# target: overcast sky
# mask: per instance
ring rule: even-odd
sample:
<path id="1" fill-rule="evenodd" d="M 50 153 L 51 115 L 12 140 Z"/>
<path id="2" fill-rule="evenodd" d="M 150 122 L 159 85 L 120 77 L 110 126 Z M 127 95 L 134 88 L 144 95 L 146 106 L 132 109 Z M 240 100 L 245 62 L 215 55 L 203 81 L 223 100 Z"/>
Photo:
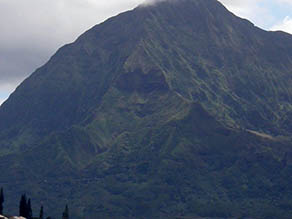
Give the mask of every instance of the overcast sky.
<path id="1" fill-rule="evenodd" d="M 0 104 L 4 101 L 20 82 L 49 59 L 60 46 L 73 41 L 82 33 L 94 25 L 101 22 L 110 17 L 119 13 L 133 8 L 145 0 L 0 0 L 0 86 Z M 267 30 L 282 30 L 292 33 L 292 0 L 220 0 L 226 7 L 240 17 L 248 18 L 256 25 Z"/>

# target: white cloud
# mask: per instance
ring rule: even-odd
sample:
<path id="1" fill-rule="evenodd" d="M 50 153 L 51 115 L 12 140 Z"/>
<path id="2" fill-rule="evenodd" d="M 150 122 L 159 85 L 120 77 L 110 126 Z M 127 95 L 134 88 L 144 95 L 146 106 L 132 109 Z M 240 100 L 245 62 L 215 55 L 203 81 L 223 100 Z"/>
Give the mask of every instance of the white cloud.
<path id="1" fill-rule="evenodd" d="M 15 87 L 15 83 L 2 83 L 0 87 L 0 107 L 2 103 L 6 100 L 9 95 L 9 94 L 13 92 L 16 86 Z"/>
<path id="2" fill-rule="evenodd" d="M 267 7 L 268 5 L 265 0 L 218 0 L 223 3 L 227 8 L 238 16 L 249 20 L 255 24 L 255 25 L 265 29 L 268 29 L 272 23 L 273 24 L 276 20 L 276 19 L 269 10 L 265 7 L 263 7 L 263 6 L 265 2 Z"/>
<path id="3" fill-rule="evenodd" d="M 281 30 L 287 32 L 291 34 L 292 34 L 292 18 L 288 16 L 286 16 L 281 22 L 275 25 L 270 29 L 274 31 Z"/>
<path id="4" fill-rule="evenodd" d="M 6 99 L 6 97 L 1 97 L 0 95 L 0 107 L 2 104 Z"/>
<path id="5" fill-rule="evenodd" d="M 292 0 L 276 0 L 280 3 L 282 3 L 291 4 L 292 6 Z"/>
<path id="6" fill-rule="evenodd" d="M 2 104 L 6 99 L 5 97 L 3 98 L 0 97 L 0 107 Z"/>

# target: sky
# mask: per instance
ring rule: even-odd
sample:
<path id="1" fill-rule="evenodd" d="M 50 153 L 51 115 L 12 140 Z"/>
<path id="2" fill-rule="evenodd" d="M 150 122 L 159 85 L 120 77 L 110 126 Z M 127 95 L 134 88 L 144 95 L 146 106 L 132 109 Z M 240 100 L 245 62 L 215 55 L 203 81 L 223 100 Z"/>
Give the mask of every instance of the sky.
<path id="1" fill-rule="evenodd" d="M 36 69 L 46 63 L 53 54 L 63 45 L 72 42 L 85 31 L 96 24 L 100 23 L 108 18 L 124 11 L 129 10 L 144 2 L 146 0 L 0 0 L 0 96 L 0 106 L 20 83 Z M 239 16 L 248 19 L 258 26 L 266 30 L 282 30 L 292 34 L 292 0 L 220 0 L 230 11 Z"/>

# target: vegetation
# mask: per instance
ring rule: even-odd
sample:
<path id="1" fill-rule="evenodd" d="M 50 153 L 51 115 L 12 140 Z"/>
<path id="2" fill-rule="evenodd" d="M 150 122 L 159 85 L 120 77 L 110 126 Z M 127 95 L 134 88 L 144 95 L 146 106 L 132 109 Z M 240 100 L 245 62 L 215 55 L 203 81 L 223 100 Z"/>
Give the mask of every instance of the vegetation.
<path id="1" fill-rule="evenodd" d="M 62 216 L 62 219 L 69 219 L 69 210 L 67 204 L 66 206 Z"/>
<path id="2" fill-rule="evenodd" d="M 27 219 L 44 219 L 44 207 L 42 206 L 41 205 L 39 217 L 32 217 L 33 213 L 31 205 L 31 199 L 28 199 L 27 201 L 26 194 L 23 194 L 21 197 L 19 207 L 19 216 L 25 217 Z M 62 219 L 69 219 L 69 209 L 67 204 L 65 208 L 65 209 L 62 215 Z M 1 188 L 1 193 L 2 195 L 0 197 L 3 197 L 3 188 Z M 1 215 L 3 215 L 3 209 L 2 207 L 2 211 Z M 51 219 L 51 217 L 47 217 L 46 219 Z M 4 198 L 3 199 L 4 201 Z"/>
<path id="3" fill-rule="evenodd" d="M 26 218 L 29 217 L 30 211 L 31 211 L 30 200 L 28 204 L 26 196 L 24 193 L 21 197 L 20 203 L 19 206 L 19 215 Z"/>
<path id="4" fill-rule="evenodd" d="M 28 219 L 32 219 L 32 212 L 31 203 L 31 199 L 26 200 L 26 196 L 24 193 L 21 197 L 21 198 L 19 206 L 19 215 Z"/>
<path id="5" fill-rule="evenodd" d="M 41 207 L 39 217 L 39 219 L 44 219 L 44 210 L 42 205 Z"/>
<path id="6" fill-rule="evenodd" d="M 154 6 L 140 7 L 110 19 L 86 32 L 73 43 L 63 47 L 42 67 L 25 80 L 0 108 L 0 182 L 7 187 L 4 194 L 11 198 L 5 200 L 5 207 L 15 213 L 14 202 L 23 191 L 28 191 L 34 202 L 45 204 L 52 217 L 58 217 L 66 204 L 70 203 L 70 216 L 89 219 L 104 218 L 168 218 L 179 216 L 194 217 L 291 218 L 292 212 L 292 149 L 291 145 L 292 123 L 292 52 L 292 36 L 279 32 L 267 32 L 259 29 L 247 21 L 234 16 L 216 0 L 186 0 L 179 3 L 163 1 Z M 28 205 L 27 199 L 22 205 Z M 68 215 L 65 210 L 63 216 Z"/>

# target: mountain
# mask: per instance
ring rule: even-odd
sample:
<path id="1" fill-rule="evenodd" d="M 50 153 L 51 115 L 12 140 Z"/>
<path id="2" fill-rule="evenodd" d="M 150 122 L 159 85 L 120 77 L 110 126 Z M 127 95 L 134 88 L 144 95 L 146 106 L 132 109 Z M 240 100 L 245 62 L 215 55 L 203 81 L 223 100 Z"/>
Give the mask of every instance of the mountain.
<path id="1" fill-rule="evenodd" d="M 169 0 L 141 6 L 112 18 L 82 34 L 75 42 L 64 46 L 45 64 L 24 81 L 0 108 L 0 185 L 4 187 L 10 200 L 16 200 L 21 193 L 28 192 L 34 203 L 43 203 L 50 211 L 51 215 L 59 215 L 65 204 L 69 204 L 73 218 L 173 218 L 177 216 L 196 217 L 220 217 L 289 218 L 292 214 L 292 140 L 292 36 L 283 32 L 267 32 L 256 27 L 248 21 L 235 16 L 216 0 Z M 16 206 L 12 201 L 7 200 L 7 206 Z"/>

